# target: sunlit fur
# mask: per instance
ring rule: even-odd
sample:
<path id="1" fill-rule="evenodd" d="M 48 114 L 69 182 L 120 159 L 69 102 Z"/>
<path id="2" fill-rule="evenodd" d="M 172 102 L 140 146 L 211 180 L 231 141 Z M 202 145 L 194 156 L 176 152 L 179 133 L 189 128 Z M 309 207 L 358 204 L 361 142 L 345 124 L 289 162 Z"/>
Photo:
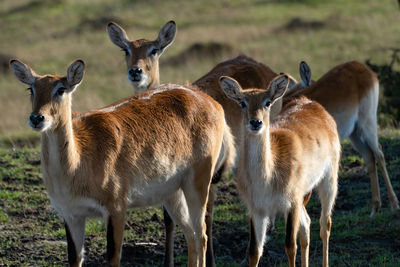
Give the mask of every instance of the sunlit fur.
<path id="1" fill-rule="evenodd" d="M 134 87 L 136 94 L 160 85 L 159 64 L 159 58 L 164 51 L 174 40 L 176 33 L 176 25 L 174 21 L 168 21 L 161 29 L 159 33 L 158 38 L 152 41 L 146 39 L 130 40 L 124 29 L 116 23 L 109 23 L 107 28 L 111 41 L 125 51 L 126 55 L 125 58 L 128 71 L 127 76 L 128 80 Z M 140 68 L 142 71 L 142 77 L 140 81 L 134 81 L 129 72 L 129 68 Z M 151 53 L 154 49 L 155 53 Z"/>
<path id="2" fill-rule="evenodd" d="M 398 201 L 391 184 L 386 167 L 384 156 L 378 141 L 377 110 L 379 98 L 379 82 L 375 73 L 370 70 L 369 68 L 357 61 L 350 61 L 335 67 L 307 88 L 303 89 L 300 83 L 294 90 L 287 94 L 284 101 L 288 102 L 294 97 L 303 95 L 321 104 L 335 119 L 341 140 L 349 138 L 353 146 L 363 157 L 366 163 L 371 180 L 372 198 L 372 204 L 371 217 L 381 208 L 381 201 L 376 163 L 380 167 L 385 181 L 389 199 L 392 209 L 399 209 Z"/>
<path id="3" fill-rule="evenodd" d="M 200 91 L 176 85 L 168 85 L 125 99 L 101 109 L 71 116 L 71 98 L 78 82 L 76 76 L 83 75 L 84 66 L 82 61 L 76 61 L 69 67 L 67 78 L 54 75 L 36 75 L 27 65 L 13 59 L 11 65 L 15 74 L 23 82 L 32 81 L 37 93 L 32 98 L 32 111 L 43 115 L 51 125 L 41 133 L 41 158 L 43 179 L 52 204 L 63 217 L 71 233 L 72 241 L 68 246 L 73 248 L 77 257 L 70 265 L 81 266 L 83 259 L 83 243 L 85 219 L 89 217 L 108 217 L 108 222 L 112 224 L 111 238 L 113 251 L 109 251 L 111 266 L 119 266 L 125 221 L 126 209 L 131 206 L 144 206 L 162 203 L 184 232 L 188 246 L 188 266 L 205 266 L 206 240 L 204 218 L 210 183 L 218 159 L 225 153 L 224 157 L 228 157 L 225 142 L 232 138 L 225 122 L 223 109 L 216 101 Z M 63 84 L 67 90 L 60 100 L 52 95 L 52 91 L 59 83 Z M 28 81 L 25 76 L 33 76 Z M 73 87 L 68 81 L 74 81 Z"/>
<path id="4" fill-rule="evenodd" d="M 285 250 L 289 260 L 289 266 L 295 266 L 297 232 L 300 236 L 302 260 L 302 266 L 308 266 L 310 220 L 304 205 L 308 202 L 310 192 L 316 187 L 321 201 L 321 228 L 320 232 L 323 243 L 323 265 L 328 266 L 328 244 L 329 240 L 332 210 L 337 191 L 337 177 L 340 152 L 340 144 L 335 122 L 331 116 L 317 103 L 304 97 L 293 101 L 286 105 L 281 113 L 270 123 L 270 106 L 265 106 L 265 99 L 275 101 L 282 96 L 287 87 L 289 77 L 282 75 L 272 81 L 269 90 L 249 89 L 243 90 L 238 83 L 228 77 L 221 78 L 221 86 L 228 97 L 239 103 L 245 99 L 248 103 L 247 107 L 243 108 L 240 122 L 242 139 L 239 157 L 237 186 L 241 197 L 248 208 L 250 219 L 250 232 L 249 259 L 250 266 L 257 266 L 262 254 L 266 231 L 271 228 L 277 215 L 284 214 L 286 221 L 286 233 Z M 264 126 L 259 132 L 250 131 L 248 126 L 249 120 L 261 120 Z"/>

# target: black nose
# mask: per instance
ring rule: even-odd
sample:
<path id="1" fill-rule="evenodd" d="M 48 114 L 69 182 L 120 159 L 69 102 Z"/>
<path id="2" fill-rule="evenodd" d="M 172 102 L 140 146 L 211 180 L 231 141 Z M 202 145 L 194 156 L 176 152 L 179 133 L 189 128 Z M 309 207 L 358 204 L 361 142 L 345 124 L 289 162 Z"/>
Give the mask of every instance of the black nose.
<path id="1" fill-rule="evenodd" d="M 36 126 L 41 123 L 44 119 L 44 116 L 39 114 L 31 114 L 29 118 L 32 124 Z"/>
<path id="2" fill-rule="evenodd" d="M 260 120 L 255 120 L 253 119 L 249 121 L 250 124 L 254 130 L 258 130 L 261 126 L 262 125 L 262 121 Z"/>
<path id="3" fill-rule="evenodd" d="M 141 68 L 139 68 L 131 67 L 131 69 L 130 67 L 128 71 L 130 78 L 134 81 L 140 81 L 141 79 L 141 75 L 143 71 Z"/>

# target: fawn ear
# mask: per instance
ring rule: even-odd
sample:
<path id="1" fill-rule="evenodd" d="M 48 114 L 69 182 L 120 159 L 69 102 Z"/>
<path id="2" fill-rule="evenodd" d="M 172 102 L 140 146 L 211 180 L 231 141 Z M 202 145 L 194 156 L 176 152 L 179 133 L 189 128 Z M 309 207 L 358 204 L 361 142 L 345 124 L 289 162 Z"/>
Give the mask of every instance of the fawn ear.
<path id="1" fill-rule="evenodd" d="M 284 74 L 278 76 L 272 80 L 267 91 L 269 93 L 271 101 L 274 102 L 278 99 L 282 97 L 286 91 L 288 87 L 289 83 L 289 79 L 288 75 Z"/>
<path id="2" fill-rule="evenodd" d="M 31 85 L 35 82 L 35 78 L 38 76 L 28 65 L 18 60 L 14 59 L 10 61 L 10 65 L 13 73 L 21 82 L 26 84 Z"/>
<path id="3" fill-rule="evenodd" d="M 227 97 L 231 99 L 240 104 L 243 101 L 244 97 L 241 86 L 240 85 L 236 80 L 230 77 L 226 76 L 221 76 L 219 80 L 220 86 L 221 88 L 224 92 Z"/>
<path id="4" fill-rule="evenodd" d="M 159 45 L 158 49 L 160 49 L 161 53 L 165 50 L 164 49 L 168 47 L 174 40 L 176 36 L 177 31 L 177 27 L 175 22 L 172 20 L 168 22 L 160 29 L 160 31 L 157 40 L 157 41 Z"/>
<path id="5" fill-rule="evenodd" d="M 301 61 L 299 68 L 300 75 L 302 82 L 302 87 L 305 88 L 310 86 L 312 82 L 311 77 L 312 73 L 310 68 L 308 64 L 304 61 Z"/>
<path id="6" fill-rule="evenodd" d="M 129 39 L 125 31 L 122 27 L 117 24 L 113 22 L 110 22 L 107 26 L 107 31 L 110 38 L 113 43 L 125 51 L 128 51 L 129 53 Z"/>
<path id="7" fill-rule="evenodd" d="M 67 74 L 67 81 L 70 88 L 69 87 L 69 91 L 73 91 L 81 82 L 83 78 L 85 70 L 85 63 L 81 60 L 76 60 L 68 67 Z"/>

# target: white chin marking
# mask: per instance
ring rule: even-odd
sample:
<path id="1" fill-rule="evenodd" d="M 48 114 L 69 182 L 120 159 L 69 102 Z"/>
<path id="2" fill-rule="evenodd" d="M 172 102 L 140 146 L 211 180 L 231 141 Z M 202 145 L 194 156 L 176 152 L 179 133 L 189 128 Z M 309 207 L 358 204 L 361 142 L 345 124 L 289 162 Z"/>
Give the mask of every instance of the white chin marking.
<path id="1" fill-rule="evenodd" d="M 149 85 L 148 78 L 148 77 L 145 73 L 144 75 L 143 73 L 142 78 L 139 82 L 135 81 L 133 81 L 129 78 L 129 74 L 128 76 L 128 80 L 132 85 L 135 89 L 135 93 L 139 93 L 143 92 L 147 90 Z"/>
<path id="2" fill-rule="evenodd" d="M 256 130 L 253 129 L 251 125 L 247 125 L 247 128 L 250 133 L 256 135 L 260 134 L 264 131 L 265 127 L 263 124 L 260 129 Z"/>
<path id="3" fill-rule="evenodd" d="M 29 126 L 34 130 L 39 132 L 43 132 L 49 129 L 51 125 L 51 123 L 47 122 L 42 122 L 38 125 L 33 125 L 29 120 L 28 122 Z"/>

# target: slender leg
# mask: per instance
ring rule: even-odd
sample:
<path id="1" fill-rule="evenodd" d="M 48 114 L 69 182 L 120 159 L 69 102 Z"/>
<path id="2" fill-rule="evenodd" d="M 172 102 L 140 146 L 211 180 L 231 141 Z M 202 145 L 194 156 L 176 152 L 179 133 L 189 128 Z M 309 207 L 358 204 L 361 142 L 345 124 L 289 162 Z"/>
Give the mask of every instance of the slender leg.
<path id="1" fill-rule="evenodd" d="M 360 121 L 359 121 L 355 131 L 351 134 L 351 139 L 355 139 L 355 142 L 361 144 L 361 151 L 363 148 L 363 146 L 367 146 L 368 154 L 372 154 L 372 156 L 368 155 L 368 156 L 373 158 L 370 163 L 366 159 L 363 152 L 360 151 L 366 161 L 367 165 L 372 165 L 378 164 L 382 172 L 384 179 L 388 195 L 392 210 L 396 210 L 400 208 L 399 207 L 398 200 L 395 194 L 390 181 L 386 167 L 384 156 L 378 141 L 377 124 L 376 113 L 376 109 L 371 112 L 367 110 L 364 111 L 365 114 L 373 114 L 372 116 L 360 117 Z M 371 183 L 373 179 L 377 179 L 375 183 L 378 187 L 378 191 L 379 189 L 378 178 L 376 170 L 376 166 L 374 166 L 375 170 L 371 170 L 368 168 L 371 175 L 371 171 L 374 171 L 373 175 L 376 175 L 371 177 Z M 373 203 L 373 209 L 371 213 L 371 218 L 377 211 L 376 206 L 377 205 Z M 379 205 L 380 203 L 380 195 L 379 197 Z M 371 105 L 367 106 L 371 108 Z M 373 200 L 374 202 L 374 196 L 373 194 Z"/>
<path id="2" fill-rule="evenodd" d="M 206 209 L 210 190 L 211 180 L 214 172 L 215 160 L 211 157 L 197 164 L 194 170 L 193 175 L 183 186 L 183 190 L 187 205 L 195 236 L 195 251 L 192 256 L 196 258 L 197 266 L 206 266 L 206 259 L 207 241 L 205 217 Z"/>
<path id="3" fill-rule="evenodd" d="M 85 222 L 85 218 L 72 218 L 74 219 L 65 220 L 65 227 L 67 240 L 68 252 L 68 262 L 70 266 L 78 267 L 82 266 L 84 258 L 84 244 Z"/>
<path id="4" fill-rule="evenodd" d="M 329 252 L 329 240 L 331 228 L 332 221 L 331 220 L 331 215 L 337 193 L 337 180 L 338 166 L 338 162 L 334 167 L 333 165 L 332 171 L 329 177 L 324 178 L 321 182 L 317 189 L 318 189 L 318 193 L 321 203 L 320 231 L 320 236 L 323 242 L 323 266 L 328 266 Z"/>
<path id="5" fill-rule="evenodd" d="M 173 267 L 174 265 L 174 224 L 165 207 L 163 207 L 164 221 L 164 223 L 166 231 L 166 245 L 165 250 L 164 267 Z"/>
<path id="6" fill-rule="evenodd" d="M 249 266 L 257 266 L 258 264 L 263 251 L 263 247 L 264 245 L 266 232 L 268 225 L 269 221 L 266 217 L 255 214 L 252 216 L 250 220 L 250 230 L 249 253 Z"/>
<path id="7" fill-rule="evenodd" d="M 355 131 L 351 134 L 350 139 L 355 149 L 361 154 L 365 161 L 368 171 L 370 178 L 371 183 L 372 199 L 372 208 L 370 216 L 372 217 L 378 212 L 381 205 L 381 201 L 379 185 L 375 158 L 373 152 L 367 144 L 363 140 L 359 135 L 359 131 Z"/>
<path id="8" fill-rule="evenodd" d="M 302 207 L 302 202 L 298 203 L 294 203 L 291 205 L 293 205 L 287 216 L 286 221 L 286 230 L 285 247 L 285 251 L 287 255 L 289 263 L 291 267 L 295 266 L 295 262 L 297 249 L 296 241 L 297 239 L 297 235 L 299 228 L 300 214 L 300 210 Z"/>
<path id="9" fill-rule="evenodd" d="M 206 227 L 207 241 L 206 262 L 206 266 L 210 267 L 214 267 L 216 266 L 215 261 L 213 247 L 213 236 L 212 231 L 213 213 L 213 209 L 215 198 L 217 187 L 216 185 L 212 184 L 211 183 L 210 189 L 209 196 L 207 204 L 207 211 L 205 219 L 206 219 Z"/>
<path id="10" fill-rule="evenodd" d="M 399 203 L 396 195 L 393 189 L 389 176 L 387 171 L 386 166 L 384 155 L 380 148 L 378 146 L 378 151 L 375 151 L 375 155 L 376 161 L 378 164 L 382 172 L 384 179 L 386 187 L 388 193 L 388 197 L 391 205 L 391 209 L 394 210 L 399 210 Z"/>
<path id="11" fill-rule="evenodd" d="M 107 228 L 107 253 L 110 264 L 110 266 L 115 267 L 120 266 L 120 262 L 122 249 L 123 238 L 123 234 L 125 223 L 125 209 L 123 209 L 110 215 L 108 219 Z"/>
<path id="12" fill-rule="evenodd" d="M 178 191 L 174 193 L 163 203 L 169 214 L 175 223 L 177 223 L 181 228 L 184 234 L 187 243 L 188 249 L 188 266 L 197 266 L 197 260 L 194 256 L 196 252 L 196 245 L 195 234 L 190 217 L 188 207 L 182 190 L 178 190 Z"/>
<path id="13" fill-rule="evenodd" d="M 300 222 L 299 233 L 301 249 L 301 267 L 305 267 L 309 265 L 309 254 L 310 234 L 310 223 L 311 221 L 309 216 L 304 206 L 303 206 L 300 213 Z"/>

